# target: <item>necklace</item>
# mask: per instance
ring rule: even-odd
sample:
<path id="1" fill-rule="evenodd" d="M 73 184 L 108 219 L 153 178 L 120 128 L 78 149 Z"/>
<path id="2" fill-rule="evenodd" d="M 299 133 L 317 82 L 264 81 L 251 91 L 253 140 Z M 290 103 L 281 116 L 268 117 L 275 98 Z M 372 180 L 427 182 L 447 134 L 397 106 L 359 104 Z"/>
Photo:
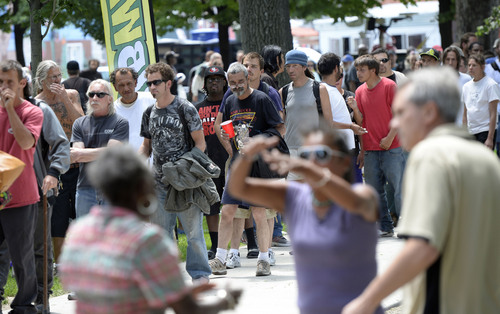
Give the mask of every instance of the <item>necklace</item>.
<path id="1" fill-rule="evenodd" d="M 332 205 L 333 203 L 332 201 L 328 199 L 324 201 L 319 201 L 315 196 L 313 192 L 312 195 L 312 202 L 313 206 L 320 207 L 328 207 Z"/>

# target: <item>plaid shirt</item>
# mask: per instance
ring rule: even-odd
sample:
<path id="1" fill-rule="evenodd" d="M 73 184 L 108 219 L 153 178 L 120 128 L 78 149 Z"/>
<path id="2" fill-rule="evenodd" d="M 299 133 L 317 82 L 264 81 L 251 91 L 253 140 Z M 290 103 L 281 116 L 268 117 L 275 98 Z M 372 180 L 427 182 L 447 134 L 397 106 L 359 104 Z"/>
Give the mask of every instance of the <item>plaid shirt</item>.
<path id="1" fill-rule="evenodd" d="M 187 290 L 178 265 L 177 247 L 166 235 L 162 229 L 154 225 L 148 225 L 134 213 L 128 210 L 115 207 L 102 209 L 95 206 L 88 215 L 77 220 L 69 229 L 60 260 L 61 279 L 65 288 L 77 294 L 77 313 L 143 313 L 162 312 L 170 303 L 179 300 Z"/>

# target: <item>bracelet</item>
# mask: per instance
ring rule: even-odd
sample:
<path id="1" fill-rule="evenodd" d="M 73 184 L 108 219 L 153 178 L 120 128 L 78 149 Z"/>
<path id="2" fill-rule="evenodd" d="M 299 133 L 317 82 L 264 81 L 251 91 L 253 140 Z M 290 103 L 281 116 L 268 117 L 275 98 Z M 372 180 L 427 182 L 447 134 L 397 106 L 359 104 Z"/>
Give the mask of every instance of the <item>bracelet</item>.
<path id="1" fill-rule="evenodd" d="M 310 186 L 313 188 L 319 188 L 325 186 L 328 181 L 329 181 L 331 177 L 331 173 L 329 169 L 325 168 L 322 169 L 323 173 L 323 176 L 319 182 L 314 183 L 310 183 Z"/>

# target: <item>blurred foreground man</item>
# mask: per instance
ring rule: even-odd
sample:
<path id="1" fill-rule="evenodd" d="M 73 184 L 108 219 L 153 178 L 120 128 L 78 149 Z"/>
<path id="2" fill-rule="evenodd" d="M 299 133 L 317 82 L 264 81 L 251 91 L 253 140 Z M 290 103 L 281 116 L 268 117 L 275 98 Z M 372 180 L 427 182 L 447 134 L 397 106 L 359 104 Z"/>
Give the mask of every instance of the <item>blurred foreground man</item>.
<path id="1" fill-rule="evenodd" d="M 466 131 L 453 125 L 460 103 L 460 94 L 455 80 L 448 79 L 456 72 L 448 68 L 435 68 L 414 72 L 400 89 L 393 104 L 394 116 L 391 125 L 397 129 L 402 145 L 411 152 L 406 169 L 403 186 L 403 218 L 400 222 L 399 236 L 407 239 L 406 245 L 385 273 L 375 278 L 360 296 L 345 307 L 343 313 L 372 313 L 383 298 L 406 283 L 404 294 L 404 313 L 500 313 L 500 295 L 498 285 L 500 281 L 500 252 L 497 241 L 500 237 L 500 230 L 497 226 L 500 219 L 498 187 L 500 183 L 500 163 L 491 150 L 474 140 Z"/>

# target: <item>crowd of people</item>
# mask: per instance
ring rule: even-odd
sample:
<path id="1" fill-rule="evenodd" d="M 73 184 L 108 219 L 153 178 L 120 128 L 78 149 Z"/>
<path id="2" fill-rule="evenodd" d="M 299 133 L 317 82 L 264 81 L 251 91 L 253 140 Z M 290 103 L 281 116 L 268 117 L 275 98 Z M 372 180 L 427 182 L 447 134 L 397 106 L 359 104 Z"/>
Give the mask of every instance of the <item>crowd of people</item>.
<path id="1" fill-rule="evenodd" d="M 97 76 L 95 59 L 90 61 L 91 69 L 80 73 L 79 63 L 71 60 L 66 66 L 70 77 L 63 81 L 60 65 L 49 59 L 40 63 L 33 77 L 14 60 L 0 63 L 0 149 L 23 160 L 28 167 L 10 189 L 13 198 L 0 215 L 0 286 L 5 284 L 11 259 L 19 289 L 11 305 L 14 313 L 39 313 L 45 305 L 43 271 L 48 273 L 48 294 L 53 284 L 53 263 L 81 313 L 157 313 L 170 306 L 177 313 L 213 313 L 235 306 L 242 291 L 228 291 L 211 303 L 197 303 L 198 293 L 215 288 L 209 283 L 212 276 L 230 276 L 229 270 L 241 266 L 240 240 L 247 238 L 247 258 L 257 259 L 255 276 L 271 276 L 271 266 L 280 267 L 272 246 L 292 246 L 298 283 L 298 305 L 301 313 L 383 313 L 379 302 L 392 291 L 407 283 L 404 300 L 407 313 L 488 313 L 498 311 L 498 272 L 486 273 L 500 262 L 495 250 L 498 195 L 493 189 L 500 183 L 500 162 L 492 151 L 500 146 L 497 134 L 500 73 L 500 39 L 493 44 L 498 58 L 486 59 L 483 47 L 473 33 L 466 33 L 456 45 L 411 51 L 400 65 L 391 49 L 360 47 L 357 57 L 324 53 L 316 64 L 301 50 L 282 51 L 277 45 L 264 46 L 260 52 L 244 52 L 225 72 L 220 53 L 207 51 L 204 62 L 192 70 L 188 78 L 189 93 L 178 93 L 182 81 L 175 68 L 177 53 L 168 51 L 163 62 L 148 65 L 145 72 L 147 91 L 137 91 L 138 72 L 127 67 L 113 69 L 109 82 Z M 386 272 L 378 276 L 375 254 L 378 237 L 406 238 L 406 245 Z M 175 241 L 177 228 L 182 229 L 187 238 L 186 269 L 194 285 L 187 287 L 180 272 Z M 43 200 L 48 199 L 49 231 L 43 234 Z M 43 266 L 43 241 L 49 242 L 48 269 Z M 205 216 L 212 245 L 208 250 L 202 225 Z M 292 82 L 281 87 L 277 76 L 285 71 Z M 282 235 L 282 219 L 287 222 L 289 239 Z"/>

